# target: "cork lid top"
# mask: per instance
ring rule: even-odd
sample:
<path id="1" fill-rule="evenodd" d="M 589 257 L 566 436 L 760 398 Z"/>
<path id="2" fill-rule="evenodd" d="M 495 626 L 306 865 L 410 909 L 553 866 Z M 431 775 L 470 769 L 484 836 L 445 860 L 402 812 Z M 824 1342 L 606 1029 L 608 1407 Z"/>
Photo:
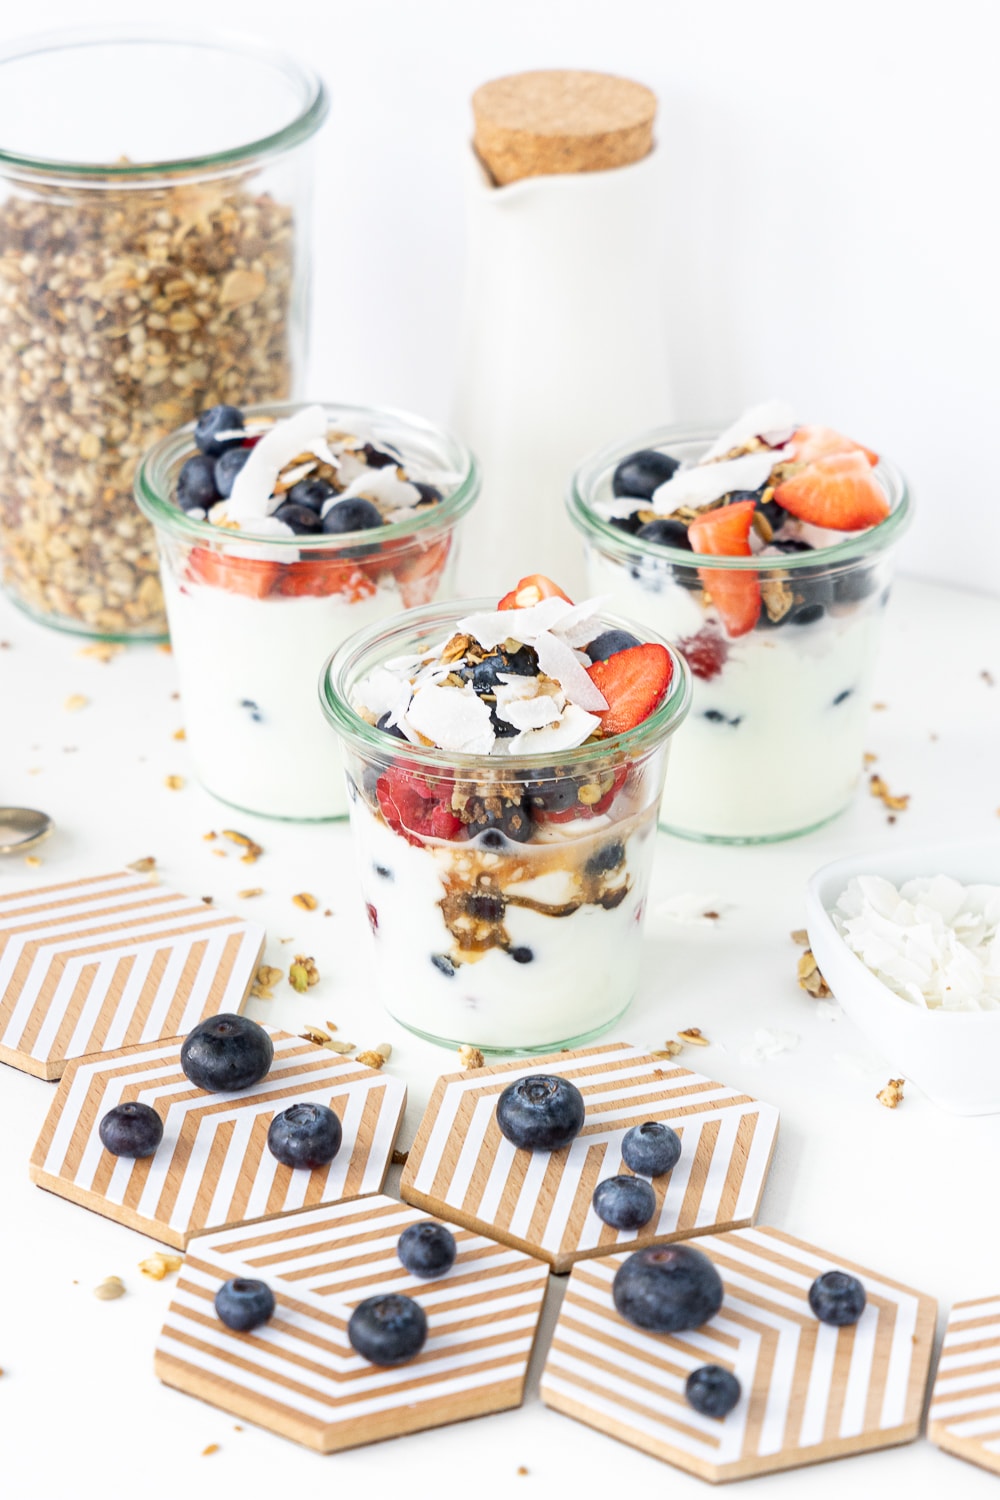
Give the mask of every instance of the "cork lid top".
<path id="1" fill-rule="evenodd" d="M 607 170 L 640 160 L 652 149 L 652 129 L 658 100 L 652 90 L 632 80 L 595 72 L 564 70 L 541 70 L 505 76 L 482 85 L 472 97 L 475 124 L 474 143 L 477 151 L 499 185 L 532 176 Z"/>

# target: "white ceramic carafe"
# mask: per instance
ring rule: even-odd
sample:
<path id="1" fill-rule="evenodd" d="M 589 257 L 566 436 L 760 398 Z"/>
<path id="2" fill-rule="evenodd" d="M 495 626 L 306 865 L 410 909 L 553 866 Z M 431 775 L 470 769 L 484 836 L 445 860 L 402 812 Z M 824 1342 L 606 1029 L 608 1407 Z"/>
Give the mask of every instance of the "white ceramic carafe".
<path id="1" fill-rule="evenodd" d="M 468 254 L 462 338 L 452 426 L 481 461 L 483 494 L 467 524 L 461 583 L 468 592 L 504 591 L 528 573 L 548 573 L 572 596 L 581 597 L 584 586 L 581 545 L 566 516 L 564 498 L 572 472 L 588 453 L 619 436 L 672 419 L 663 310 L 661 241 L 662 159 L 655 149 L 640 161 L 613 169 L 531 177 L 496 187 L 470 148 L 468 183 Z"/>

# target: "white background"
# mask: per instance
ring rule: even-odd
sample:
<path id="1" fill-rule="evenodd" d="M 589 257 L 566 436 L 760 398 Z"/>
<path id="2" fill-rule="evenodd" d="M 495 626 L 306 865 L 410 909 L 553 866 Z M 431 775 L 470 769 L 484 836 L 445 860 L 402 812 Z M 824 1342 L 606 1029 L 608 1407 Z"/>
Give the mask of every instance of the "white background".
<path id="1" fill-rule="evenodd" d="M 998 290 L 1000 95 L 996 81 L 1000 9 L 993 0 L 609 0 L 281 0 L 171 0 L 168 15 L 150 6 L 80 6 L 71 0 L 37 0 L 28 8 L 0 6 L 0 39 L 70 23 L 128 18 L 252 31 L 314 64 L 330 86 L 334 108 L 319 142 L 312 396 L 403 406 L 443 421 L 449 414 L 454 377 L 463 253 L 463 154 L 471 129 L 469 94 L 488 77 L 531 67 L 574 66 L 621 72 L 652 85 L 660 99 L 658 142 L 667 159 L 668 209 L 662 272 L 668 289 L 668 326 L 648 333 L 669 340 L 679 418 L 712 420 L 772 394 L 786 394 L 804 418 L 840 428 L 894 458 L 911 479 L 921 509 L 903 561 L 912 572 L 1000 592 L 997 447 L 1000 424 L 1000 294 Z M 623 236 L 643 233 L 643 224 L 622 224 Z"/>

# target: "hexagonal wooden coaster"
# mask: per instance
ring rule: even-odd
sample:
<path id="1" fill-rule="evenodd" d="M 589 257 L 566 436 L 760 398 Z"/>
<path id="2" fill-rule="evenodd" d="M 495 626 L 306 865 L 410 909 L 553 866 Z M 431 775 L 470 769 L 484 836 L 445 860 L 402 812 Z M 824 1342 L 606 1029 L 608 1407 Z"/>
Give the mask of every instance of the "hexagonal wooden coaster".
<path id="1" fill-rule="evenodd" d="M 69 1060 L 185 1033 L 209 1014 L 241 1010 L 264 948 L 265 929 L 126 870 L 27 890 L 0 898 L 0 1060 L 40 1078 L 58 1079 Z"/>
<path id="2" fill-rule="evenodd" d="M 933 1343 L 936 1303 L 930 1298 L 769 1227 L 728 1232 L 699 1241 L 698 1247 L 715 1262 L 724 1282 L 725 1298 L 719 1314 L 697 1330 L 674 1335 L 654 1334 L 634 1327 L 619 1315 L 612 1300 L 612 1283 L 625 1255 L 614 1255 L 577 1266 L 571 1276 L 542 1378 L 541 1393 L 544 1403 L 652 1455 L 712 1482 L 748 1477 L 910 1441 L 918 1435 Z M 807 1292 L 816 1275 L 833 1268 L 859 1275 L 867 1291 L 867 1306 L 856 1326 L 838 1329 L 818 1322 L 808 1306 Z M 685 1401 L 684 1386 L 689 1372 L 708 1362 L 733 1370 L 743 1388 L 739 1404 L 723 1420 L 701 1416 Z"/>
<path id="3" fill-rule="evenodd" d="M 202 1236 L 192 1240 L 156 1349 L 154 1371 L 168 1384 L 319 1451 L 329 1452 L 519 1406 L 548 1277 L 545 1264 L 467 1231 L 457 1230 L 458 1258 L 446 1276 L 433 1280 L 414 1279 L 399 1263 L 396 1247 L 401 1230 L 427 1216 L 379 1195 L 357 1203 L 296 1213 L 273 1225 Z M 363 1298 L 396 1291 L 416 1298 L 428 1317 L 428 1340 L 416 1359 L 396 1368 L 377 1368 L 354 1352 L 345 1333 L 350 1312 Z M 214 1313 L 213 1299 L 221 1282 L 236 1275 L 266 1280 L 276 1296 L 276 1312 L 266 1324 L 249 1334 L 234 1333 Z"/>
<path id="4" fill-rule="evenodd" d="M 435 1215 L 487 1234 L 547 1260 L 558 1273 L 584 1258 L 754 1222 L 776 1139 L 779 1112 L 773 1107 L 621 1042 L 503 1064 L 439 1078 L 411 1151 L 400 1183 L 403 1199 Z M 653 1181 L 658 1212 L 639 1232 L 615 1231 L 597 1219 L 590 1200 L 600 1180 L 627 1171 L 621 1159 L 621 1141 L 628 1128 L 649 1120 L 668 1121 L 682 1138 L 682 1156 L 672 1172 Z M 495 1118 L 496 1098 L 510 1082 L 533 1073 L 555 1073 L 571 1079 L 585 1095 L 586 1117 L 582 1132 L 568 1148 L 553 1153 L 518 1150 L 500 1135 Z"/>
<path id="5" fill-rule="evenodd" d="M 933 1387 L 928 1422 L 928 1437 L 942 1449 L 1000 1475 L 1000 1295 L 956 1304 L 951 1310 Z"/>
<path id="6" fill-rule="evenodd" d="M 182 1073 L 179 1058 L 182 1038 L 128 1048 L 68 1065 L 30 1161 L 30 1176 L 39 1185 L 174 1247 L 183 1248 L 192 1234 L 276 1217 L 296 1209 L 361 1197 L 381 1190 L 405 1104 L 407 1090 L 401 1081 L 272 1028 L 267 1028 L 274 1043 L 274 1060 L 268 1075 L 255 1086 L 235 1093 L 208 1093 L 193 1086 Z M 340 1116 L 344 1141 L 334 1161 L 314 1171 L 294 1170 L 280 1164 L 266 1148 L 267 1131 L 273 1115 L 304 1099 L 326 1103 Z M 119 1103 L 136 1100 L 153 1106 L 164 1120 L 164 1137 L 154 1157 L 135 1161 L 110 1155 L 102 1145 L 97 1131 L 103 1114 Z"/>

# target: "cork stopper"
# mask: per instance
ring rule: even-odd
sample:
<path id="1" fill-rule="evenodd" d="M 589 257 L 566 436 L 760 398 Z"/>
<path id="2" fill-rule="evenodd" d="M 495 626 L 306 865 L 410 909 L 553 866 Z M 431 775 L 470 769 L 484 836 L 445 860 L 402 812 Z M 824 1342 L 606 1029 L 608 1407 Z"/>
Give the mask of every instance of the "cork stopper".
<path id="1" fill-rule="evenodd" d="M 611 75 L 586 71 L 542 70 L 511 75 L 488 82 L 475 91 L 472 101 L 475 122 L 474 145 L 498 185 L 533 176 L 576 173 L 612 169 L 638 161 L 650 152 L 653 143 L 652 132 L 657 103 L 656 94 L 640 83 Z"/>

